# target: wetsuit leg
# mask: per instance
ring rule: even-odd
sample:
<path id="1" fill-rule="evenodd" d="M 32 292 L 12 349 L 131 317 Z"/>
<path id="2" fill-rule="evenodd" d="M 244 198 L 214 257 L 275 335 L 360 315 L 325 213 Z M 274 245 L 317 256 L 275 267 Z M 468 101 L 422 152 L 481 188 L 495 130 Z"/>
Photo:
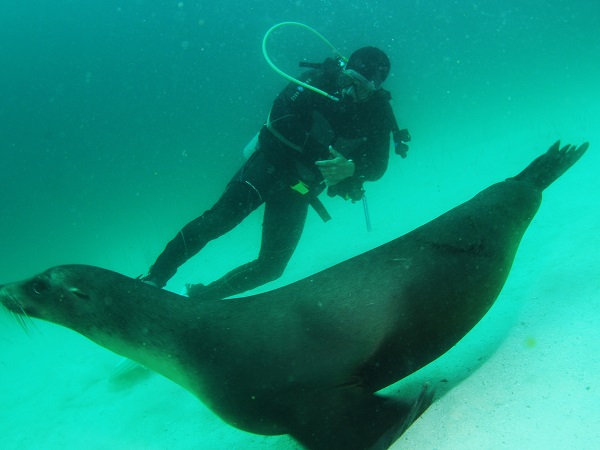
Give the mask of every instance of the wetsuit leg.
<path id="1" fill-rule="evenodd" d="M 234 179 L 227 186 L 225 191 L 215 205 L 201 216 L 188 223 L 167 245 L 150 270 L 150 274 L 143 279 L 152 282 L 162 288 L 176 272 L 178 267 L 200 251 L 208 242 L 221 236 L 234 228 L 253 211 L 262 204 L 262 199 L 256 190 L 248 184 Z"/>
<path id="2" fill-rule="evenodd" d="M 188 224 L 171 240 L 143 280 L 151 282 L 162 288 L 176 272 L 177 268 L 201 250 L 208 242 L 221 236 L 231 230 L 266 200 L 275 197 L 281 193 L 291 191 L 287 182 L 288 178 L 281 170 L 277 169 L 268 156 L 263 151 L 256 151 L 232 178 L 218 202 L 201 216 Z"/>
<path id="3" fill-rule="evenodd" d="M 308 207 L 308 198 L 288 188 L 275 194 L 265 202 L 261 247 L 258 258 L 233 270 L 218 280 L 206 286 L 200 285 L 191 286 L 188 291 L 189 296 L 205 299 L 221 299 L 257 287 L 280 277 L 294 252 L 300 239 L 306 219 Z"/>

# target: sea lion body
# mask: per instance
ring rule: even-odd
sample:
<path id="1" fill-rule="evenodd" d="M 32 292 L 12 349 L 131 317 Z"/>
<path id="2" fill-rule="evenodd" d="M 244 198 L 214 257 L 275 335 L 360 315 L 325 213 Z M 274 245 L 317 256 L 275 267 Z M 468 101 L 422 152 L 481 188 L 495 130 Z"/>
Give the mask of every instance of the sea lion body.
<path id="1" fill-rule="evenodd" d="M 199 397 L 210 408 L 231 425 L 257 434 L 290 434 L 310 449 L 386 448 L 431 402 L 431 394 L 423 393 L 414 405 L 379 397 L 373 393 L 405 377 L 439 357 L 458 342 L 489 310 L 505 283 L 522 237 L 539 206 L 543 189 L 578 160 L 588 147 L 559 149 L 557 144 L 517 176 L 487 188 L 470 200 L 408 234 L 288 286 L 257 295 L 222 301 L 193 301 L 102 268 L 87 266 L 58 266 L 24 282 L 4 286 L 0 291 L 0 300 L 11 311 L 64 325 L 100 344 L 170 378 Z"/>

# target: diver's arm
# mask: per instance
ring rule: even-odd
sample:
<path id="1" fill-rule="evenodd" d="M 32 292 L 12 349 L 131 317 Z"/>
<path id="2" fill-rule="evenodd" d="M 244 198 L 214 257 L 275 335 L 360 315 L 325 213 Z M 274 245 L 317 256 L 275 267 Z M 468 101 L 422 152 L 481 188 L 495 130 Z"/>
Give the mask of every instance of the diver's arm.
<path id="1" fill-rule="evenodd" d="M 382 177 L 386 170 L 389 158 L 389 134 L 386 136 L 379 136 L 367 140 L 359 151 L 353 154 L 353 160 L 342 157 L 341 153 L 332 153 L 334 157 L 333 160 L 338 162 L 334 165 L 317 162 L 318 167 L 326 180 L 328 180 L 328 189 L 327 193 L 330 197 L 339 196 L 347 200 L 358 201 L 364 196 L 363 181 L 374 181 Z M 347 172 L 344 178 L 343 171 Z"/>
<path id="2" fill-rule="evenodd" d="M 353 155 L 353 160 L 355 167 L 354 176 L 367 181 L 374 181 L 380 179 L 384 174 L 388 166 L 390 147 L 390 139 L 389 134 L 379 134 L 371 137 L 362 145 L 360 150 Z"/>
<path id="3" fill-rule="evenodd" d="M 320 160 L 315 162 L 328 186 L 334 185 L 345 179 L 353 176 L 355 172 L 355 165 L 353 160 L 347 158 L 330 146 L 329 151 L 332 158 L 327 160 Z"/>

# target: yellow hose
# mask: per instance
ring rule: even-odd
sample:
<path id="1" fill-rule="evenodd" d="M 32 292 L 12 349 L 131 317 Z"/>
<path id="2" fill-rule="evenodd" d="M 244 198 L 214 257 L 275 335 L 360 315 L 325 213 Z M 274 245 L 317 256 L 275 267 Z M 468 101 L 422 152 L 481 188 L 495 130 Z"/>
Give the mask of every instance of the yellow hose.
<path id="1" fill-rule="evenodd" d="M 297 22 L 282 22 L 271 27 L 266 33 L 262 42 L 262 49 L 264 57 L 273 70 L 286 79 L 303 87 L 309 89 L 326 97 L 334 101 L 339 101 L 339 99 L 322 90 L 301 81 L 287 74 L 278 68 L 272 61 L 268 55 L 266 48 L 267 39 L 274 30 L 283 26 L 289 26 L 287 25 L 298 26 L 308 30 L 315 34 L 323 41 L 345 62 L 348 60 L 323 36 L 315 30 L 304 24 Z"/>

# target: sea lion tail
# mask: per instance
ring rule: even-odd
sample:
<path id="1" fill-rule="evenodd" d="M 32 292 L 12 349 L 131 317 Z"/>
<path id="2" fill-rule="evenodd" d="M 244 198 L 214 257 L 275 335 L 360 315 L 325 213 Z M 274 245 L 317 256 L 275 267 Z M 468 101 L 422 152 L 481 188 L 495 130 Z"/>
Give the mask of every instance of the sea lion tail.
<path id="1" fill-rule="evenodd" d="M 368 393 L 357 387 L 349 387 L 324 395 L 316 407 L 305 408 L 292 426 L 289 433 L 307 449 L 314 450 L 387 450 L 433 402 L 433 393 L 426 384 L 417 398 L 409 402 Z"/>
<path id="2" fill-rule="evenodd" d="M 551 146 L 547 152 L 537 158 L 519 174 L 511 179 L 514 180 L 528 182 L 534 185 L 537 190 L 542 191 L 544 190 L 557 179 L 561 176 L 580 159 L 587 150 L 589 146 L 588 141 L 578 147 L 568 144 L 560 148 L 560 141 L 557 142 Z"/>

